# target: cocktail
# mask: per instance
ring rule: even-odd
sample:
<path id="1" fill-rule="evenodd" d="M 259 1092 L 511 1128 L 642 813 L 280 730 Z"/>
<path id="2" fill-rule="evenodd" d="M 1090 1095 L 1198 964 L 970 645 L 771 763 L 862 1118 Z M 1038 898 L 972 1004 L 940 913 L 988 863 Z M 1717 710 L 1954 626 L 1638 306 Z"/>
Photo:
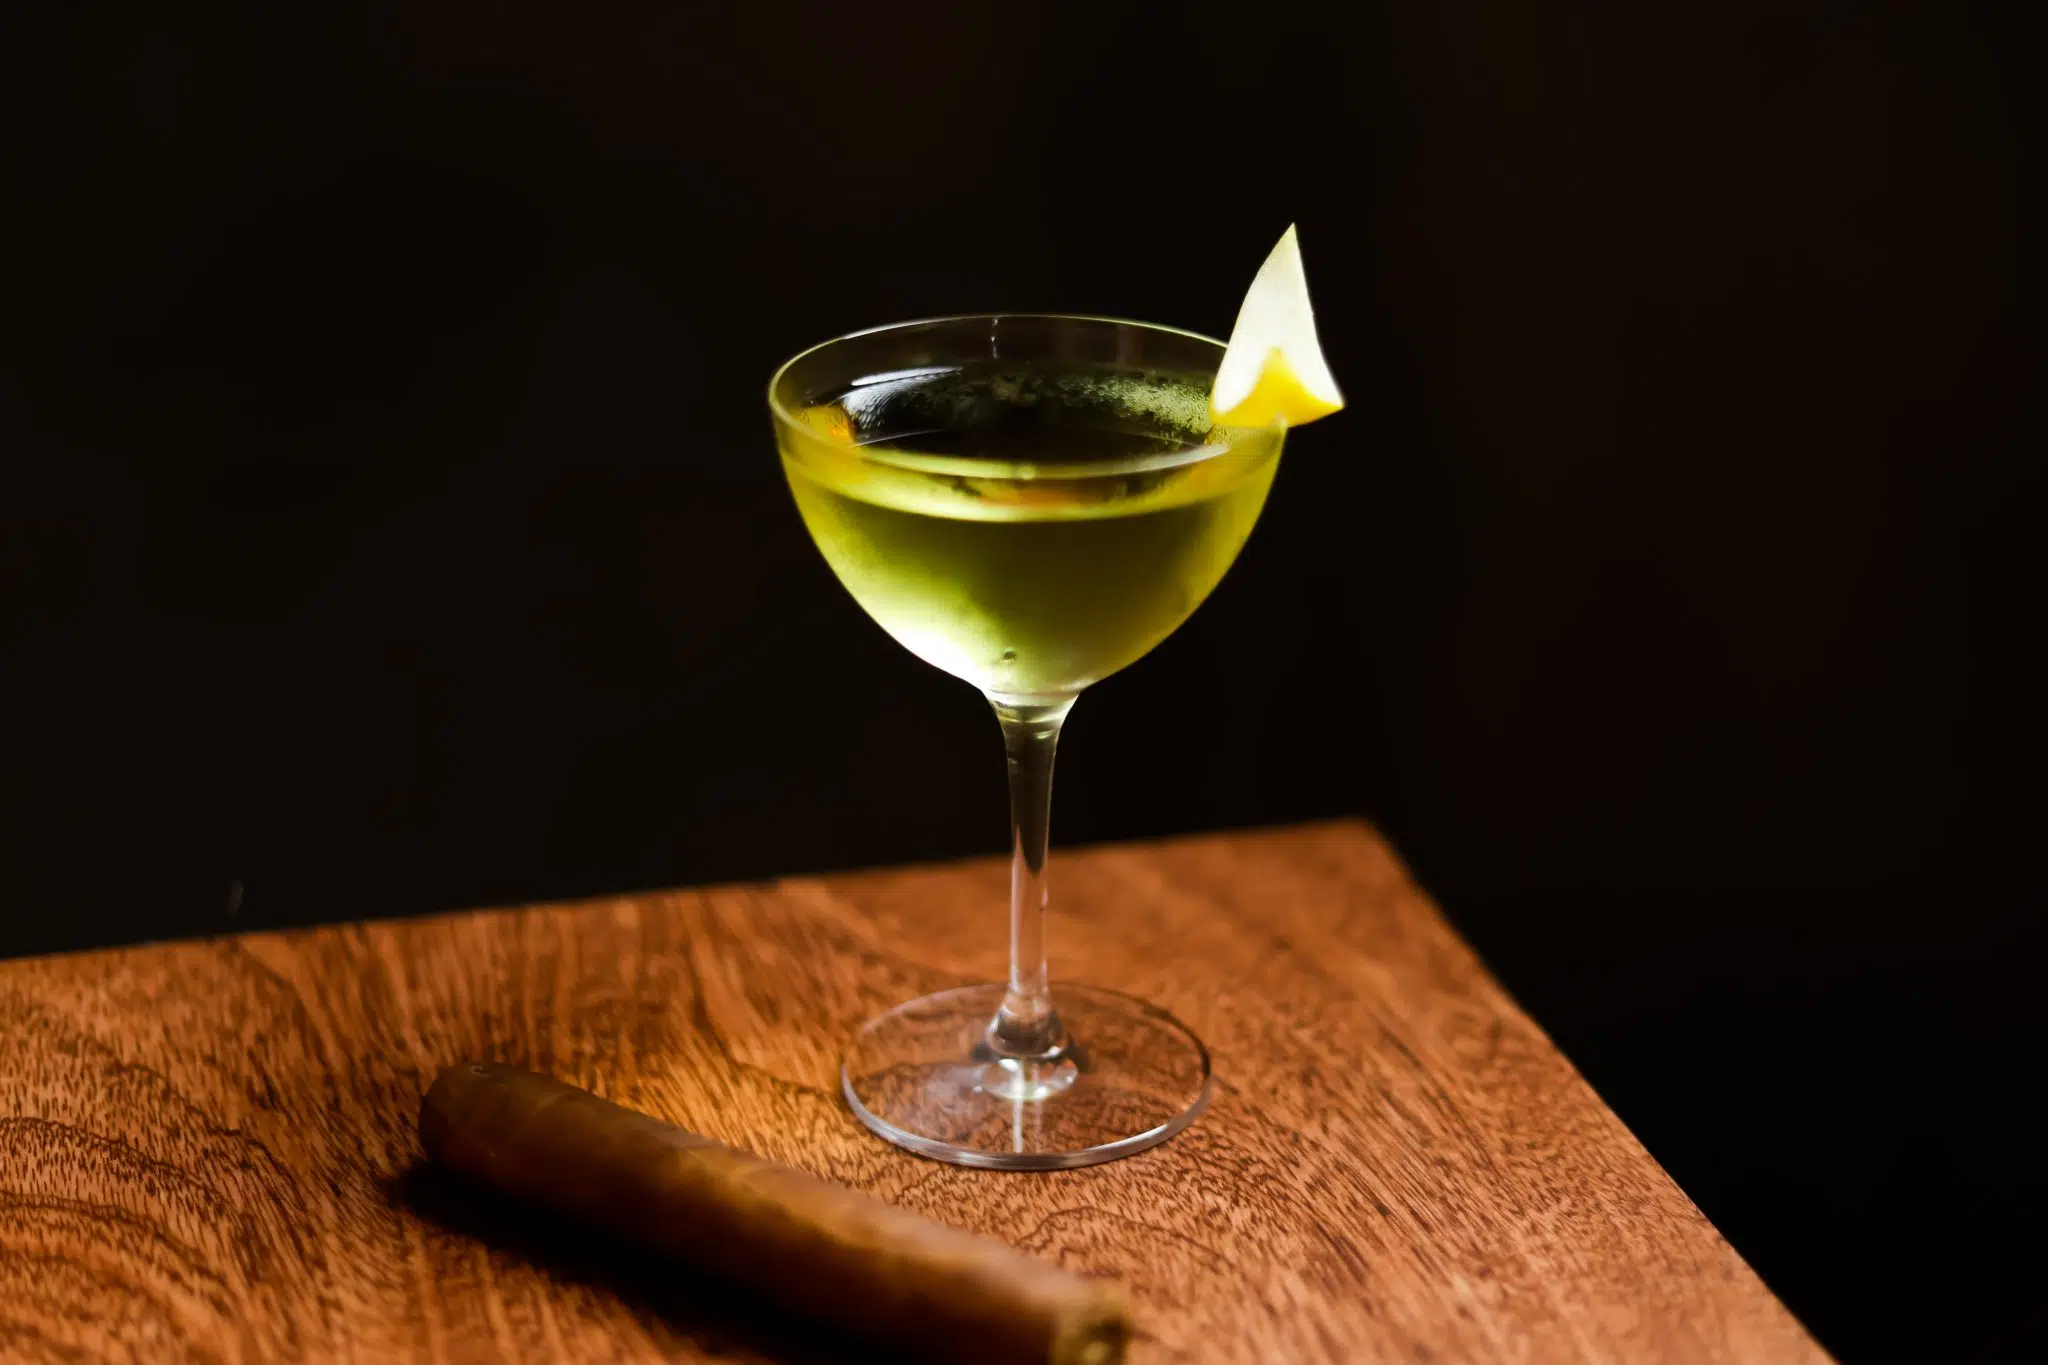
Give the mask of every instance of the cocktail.
<path id="1" fill-rule="evenodd" d="M 834 573 L 868 614 L 915 655 L 982 690 L 995 710 L 1007 753 L 1012 813 L 1011 971 L 1007 982 L 944 991 L 902 1004 L 867 1023 L 845 1054 L 841 1082 L 855 1114 L 884 1137 L 925 1155 L 974 1166 L 1047 1169 L 1105 1161 L 1162 1142 L 1197 1115 L 1210 1093 L 1210 1057 L 1194 1034 L 1166 1012 L 1108 988 L 1048 983 L 1045 936 L 1048 821 L 1054 755 L 1062 723 L 1083 689 L 1140 658 L 1179 626 L 1218 584 L 1249 536 L 1276 473 L 1286 429 L 1342 405 L 1317 346 L 1292 228 L 1254 282 L 1230 346 L 1173 328 L 1099 318 L 1012 314 L 943 318 L 880 328 L 829 341 L 790 360 L 771 381 L 770 398 L 784 470 L 805 523 Z"/>

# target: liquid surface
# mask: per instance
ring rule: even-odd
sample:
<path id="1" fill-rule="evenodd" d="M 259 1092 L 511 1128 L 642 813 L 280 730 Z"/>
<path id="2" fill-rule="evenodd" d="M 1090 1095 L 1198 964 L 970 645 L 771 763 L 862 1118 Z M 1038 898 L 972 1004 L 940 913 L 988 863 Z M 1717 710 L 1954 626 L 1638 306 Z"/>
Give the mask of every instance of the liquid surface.
<path id="1" fill-rule="evenodd" d="M 923 659 L 989 692 L 1012 697 L 1068 695 L 1140 658 L 1179 626 L 1210 593 L 1236 557 L 1260 512 L 1278 463 L 1282 429 L 1209 429 L 1206 376 L 1155 374 L 1088 365 L 990 366 L 877 375 L 803 409 L 780 430 L 785 471 L 805 522 L 832 569 L 864 609 L 895 638 Z"/>

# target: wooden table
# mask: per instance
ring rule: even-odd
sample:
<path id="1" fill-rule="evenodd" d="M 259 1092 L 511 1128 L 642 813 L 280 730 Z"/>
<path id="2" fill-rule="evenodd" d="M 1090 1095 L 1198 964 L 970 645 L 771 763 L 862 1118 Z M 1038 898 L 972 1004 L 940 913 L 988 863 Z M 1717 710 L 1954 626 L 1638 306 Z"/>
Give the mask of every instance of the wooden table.
<path id="1" fill-rule="evenodd" d="M 510 1060 L 1126 1285 L 1144 1326 L 1135 1361 L 1820 1360 L 1820 1350 L 1484 969 L 1365 825 L 1338 823 L 1065 853 L 1055 860 L 1055 965 L 1165 1004 L 1210 1042 L 1220 1083 L 1212 1110 L 1164 1148 L 1100 1168 L 1048 1174 L 979 1173 L 915 1159 L 861 1130 L 835 1093 L 836 1047 L 860 1018 L 913 994 L 998 973 L 1005 868 L 987 861 L 121 949 L 0 964 L 0 1355 L 11 1360 L 832 1360 L 846 1355 L 572 1234 L 493 1206 L 417 1165 L 416 1103 L 439 1066 L 467 1056 Z"/>

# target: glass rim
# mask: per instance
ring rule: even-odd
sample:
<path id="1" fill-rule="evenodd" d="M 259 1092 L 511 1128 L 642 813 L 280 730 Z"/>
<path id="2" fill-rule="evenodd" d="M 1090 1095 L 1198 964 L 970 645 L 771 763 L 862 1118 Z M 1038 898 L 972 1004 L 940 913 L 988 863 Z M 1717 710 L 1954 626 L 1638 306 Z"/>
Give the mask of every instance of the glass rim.
<path id="1" fill-rule="evenodd" d="M 1054 474 L 1045 467 L 969 457 L 932 455 L 885 445 L 846 447 L 860 458 L 876 464 L 931 473 L 1012 478 L 1051 477 L 1076 480 L 1109 475 L 1128 474 L 1203 462 L 1230 453 L 1234 444 L 1226 440 L 1166 454 L 1061 463 Z M 993 311 L 930 316 L 871 326 L 826 339 L 800 350 L 778 366 L 769 379 L 767 396 L 771 413 L 777 423 L 801 431 L 805 424 L 781 402 L 778 392 L 786 375 L 805 360 L 840 344 L 883 334 L 951 324 L 1013 320 L 1094 324 L 1182 338 L 1203 344 L 1221 353 L 1228 349 L 1224 342 L 1199 332 L 1170 325 L 1102 315 L 1050 312 Z"/>

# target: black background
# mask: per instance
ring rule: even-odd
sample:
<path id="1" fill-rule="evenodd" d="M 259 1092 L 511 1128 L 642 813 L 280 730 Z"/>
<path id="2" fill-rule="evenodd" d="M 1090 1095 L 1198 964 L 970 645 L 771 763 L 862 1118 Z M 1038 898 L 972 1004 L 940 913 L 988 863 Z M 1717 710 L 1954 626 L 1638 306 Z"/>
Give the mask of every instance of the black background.
<path id="1" fill-rule="evenodd" d="M 823 336 L 898 317 L 989 308 L 1097 311 L 1226 332 L 1243 284 L 1284 225 L 1299 219 L 1328 349 L 1353 407 L 1294 438 L 1267 515 L 1233 575 L 1179 636 L 1084 699 L 1067 731 L 1055 834 L 1068 843 L 1362 810 L 1380 822 L 1503 978 L 1793 1309 L 1840 1354 L 2000 1355 L 2041 1332 L 2040 1297 L 1990 1251 L 1980 1214 L 2019 1230 L 2039 1151 L 2008 1112 L 2038 1080 L 2042 675 L 2024 648 L 2043 622 L 2035 358 L 2020 307 L 2019 38 L 1962 7 L 1785 3 L 1363 6 L 1329 18 L 1290 5 L 917 3 L 237 5 L 9 7 L 0 32 L 0 627 L 6 713 L 0 950 L 16 952 L 994 850 L 1004 838 L 998 745 L 981 700 L 897 649 L 847 601 L 802 535 L 773 457 L 761 389 L 776 361 Z"/>

